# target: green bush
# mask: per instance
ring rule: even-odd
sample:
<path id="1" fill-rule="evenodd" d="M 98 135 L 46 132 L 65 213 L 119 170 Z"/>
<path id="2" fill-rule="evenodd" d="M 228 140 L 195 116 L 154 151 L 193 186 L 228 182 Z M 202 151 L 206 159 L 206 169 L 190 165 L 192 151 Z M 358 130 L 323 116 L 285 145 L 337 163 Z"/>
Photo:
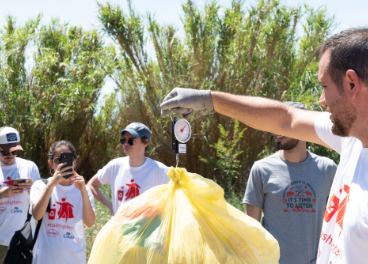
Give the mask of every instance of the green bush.
<path id="1" fill-rule="evenodd" d="M 314 107 L 321 90 L 316 77 L 317 69 L 316 50 L 328 35 L 332 25 L 332 20 L 326 17 L 326 9 L 313 9 L 305 5 L 298 7 L 288 7 L 275 0 L 261 0 L 254 6 L 245 6 L 243 1 L 232 1 L 232 5 L 220 15 L 218 4 L 214 1 L 207 3 L 202 10 L 198 9 L 193 1 L 189 0 L 183 5 L 182 29 L 184 33 L 179 35 L 178 29 L 170 25 L 160 25 L 151 14 L 143 17 L 130 7 L 125 12 L 120 7 L 109 4 L 99 4 L 99 18 L 104 31 L 119 45 L 114 70 L 111 74 L 121 92 L 121 96 L 118 100 L 118 116 L 124 116 L 116 121 L 121 128 L 133 121 L 139 121 L 148 125 L 153 131 L 150 150 L 150 156 L 159 160 L 166 164 L 174 164 L 175 157 L 171 147 L 171 120 L 161 118 L 159 106 L 164 96 L 174 87 L 188 87 L 273 98 L 279 100 L 293 99 L 302 100 L 308 106 Z M 251 166 L 265 148 L 272 149 L 273 144 L 270 134 L 248 128 L 238 141 L 236 151 L 220 149 L 231 145 L 238 135 L 224 138 L 223 133 L 228 130 L 231 135 L 235 130 L 235 122 L 227 117 L 210 112 L 203 115 L 196 114 L 190 119 L 193 135 L 188 144 L 188 155 L 182 157 L 180 165 L 191 171 L 215 180 L 223 186 L 229 195 L 229 189 L 237 194 L 242 193 Z M 153 45 L 154 51 L 153 55 L 148 52 L 149 43 Z M 227 157 L 231 160 L 233 155 L 237 156 L 233 163 L 227 163 Z M 244 130 L 245 124 L 240 124 L 237 133 Z"/>
<path id="2" fill-rule="evenodd" d="M 93 122 L 100 90 L 107 74 L 108 53 L 101 36 L 96 30 L 86 31 L 79 27 L 75 27 L 62 24 L 57 20 L 52 20 L 50 24 L 41 25 L 41 16 L 34 20 L 30 20 L 23 26 L 16 27 L 15 18 L 9 17 L 7 21 L 7 25 L 0 35 L 0 101 L 2 108 L 0 114 L 0 126 L 6 125 L 16 127 L 20 132 L 25 157 L 36 162 L 40 169 L 41 174 L 48 174 L 47 157 L 48 149 L 54 141 L 64 139 L 71 141 L 75 146 L 81 157 L 87 157 L 90 146 L 86 132 Z M 85 159 L 78 167 L 82 174 L 91 174 L 88 164 Z"/>
<path id="3" fill-rule="evenodd" d="M 327 17 L 325 9 L 312 9 L 307 6 L 289 7 L 276 0 L 260 0 L 253 6 L 246 6 L 243 1 L 233 1 L 230 7 L 220 13 L 218 4 L 214 1 L 208 3 L 200 10 L 193 1 L 189 0 L 183 5 L 182 34 L 173 25 L 160 25 L 151 13 L 145 16 L 139 14 L 129 5 L 128 11 L 109 4 L 98 4 L 98 14 L 103 30 L 117 45 L 105 45 L 102 34 L 95 30 L 86 31 L 81 28 L 61 23 L 57 18 L 48 23 L 41 23 L 41 15 L 19 27 L 11 16 L 0 34 L 0 124 L 12 126 L 21 131 L 22 143 L 25 150 L 23 156 L 36 162 L 44 176 L 48 173 L 46 158 L 49 147 L 55 140 L 68 139 L 74 144 L 80 155 L 78 171 L 88 179 L 111 159 L 122 155 L 122 149 L 118 141 L 120 129 L 135 121 L 145 123 L 153 132 L 147 155 L 168 165 L 175 165 L 175 155 L 171 149 L 171 119 L 161 118 L 159 106 L 164 96 L 174 87 L 187 87 L 266 97 L 282 100 L 302 101 L 311 109 L 322 110 L 316 103 L 321 90 L 316 78 L 317 64 L 315 53 L 318 46 L 329 34 L 333 21 Z M 237 124 L 228 117 L 209 112 L 201 115 L 197 113 L 190 119 L 193 135 L 188 144 L 188 155 L 181 157 L 180 165 L 191 171 L 215 180 L 224 187 L 228 196 L 242 193 L 252 164 L 266 151 L 272 150 L 273 143 L 269 134 L 249 128 L 242 124 Z M 97 106 L 101 88 L 107 76 L 115 81 L 116 91 L 104 98 L 101 108 Z M 336 154 L 321 147 L 310 145 L 314 152 L 338 159 Z M 153 53 L 148 51 L 153 46 Z M 244 131 L 241 137 L 237 134 Z"/>

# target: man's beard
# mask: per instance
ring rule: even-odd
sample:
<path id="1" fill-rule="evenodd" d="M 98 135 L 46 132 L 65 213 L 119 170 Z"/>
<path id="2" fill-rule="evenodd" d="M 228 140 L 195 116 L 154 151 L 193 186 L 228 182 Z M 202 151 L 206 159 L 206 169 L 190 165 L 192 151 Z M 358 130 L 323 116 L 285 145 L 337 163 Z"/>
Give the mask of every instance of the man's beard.
<path id="1" fill-rule="evenodd" d="M 331 114 L 333 112 L 334 112 L 333 116 L 333 120 L 332 133 L 338 136 L 345 137 L 349 136 L 350 131 L 353 124 L 357 118 L 357 112 L 355 108 L 345 100 L 341 97 L 337 100 L 331 105 L 330 110 L 332 107 L 332 109 L 336 108 L 336 110 L 332 110 Z"/>
<path id="2" fill-rule="evenodd" d="M 275 146 L 277 150 L 290 150 L 295 148 L 299 142 L 299 140 L 295 139 L 289 139 L 288 141 L 284 143 L 278 142 L 276 142 Z"/>

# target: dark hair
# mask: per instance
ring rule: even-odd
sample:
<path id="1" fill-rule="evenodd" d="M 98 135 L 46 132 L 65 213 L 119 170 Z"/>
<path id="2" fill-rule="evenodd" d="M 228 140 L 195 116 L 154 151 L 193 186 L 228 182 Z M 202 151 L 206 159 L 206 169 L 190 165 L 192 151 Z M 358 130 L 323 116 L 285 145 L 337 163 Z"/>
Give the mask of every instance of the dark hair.
<path id="1" fill-rule="evenodd" d="M 320 58 L 326 51 L 330 51 L 330 61 L 325 71 L 331 76 L 333 82 L 340 88 L 342 88 L 342 80 L 347 70 L 351 69 L 355 71 L 365 84 L 368 85 L 368 28 L 350 28 L 352 29 L 345 30 L 327 39 L 317 50 L 317 56 Z"/>
<path id="2" fill-rule="evenodd" d="M 149 143 L 149 141 L 148 138 L 144 136 L 143 136 L 140 138 L 142 143 L 146 143 L 145 142 L 147 139 Z M 145 149 L 145 152 L 147 152 L 148 148 L 148 144 Z"/>
<path id="3" fill-rule="evenodd" d="M 51 160 L 53 159 L 55 152 L 55 150 L 63 146 L 64 146 L 68 147 L 73 154 L 75 160 L 76 158 L 77 160 L 77 154 L 75 148 L 72 144 L 72 143 L 66 140 L 59 140 L 61 141 L 56 141 L 50 148 L 48 156 L 48 159 Z"/>

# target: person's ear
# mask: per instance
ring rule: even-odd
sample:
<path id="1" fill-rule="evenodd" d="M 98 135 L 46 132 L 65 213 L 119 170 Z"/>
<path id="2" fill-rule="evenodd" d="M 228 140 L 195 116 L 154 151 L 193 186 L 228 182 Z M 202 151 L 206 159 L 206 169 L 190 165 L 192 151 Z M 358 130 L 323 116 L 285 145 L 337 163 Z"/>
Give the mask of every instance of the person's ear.
<path id="1" fill-rule="evenodd" d="M 326 106 L 327 104 L 325 98 L 325 89 L 323 88 L 321 95 L 319 99 L 319 104 L 323 106 Z"/>
<path id="2" fill-rule="evenodd" d="M 53 166 L 52 165 L 53 161 L 49 160 L 48 159 L 48 164 L 51 169 L 53 170 Z"/>
<path id="3" fill-rule="evenodd" d="M 353 99 L 356 97 L 360 90 L 362 85 L 360 78 L 354 70 L 347 70 L 346 73 L 347 82 L 349 83 L 349 93 L 348 91 L 349 96 Z"/>

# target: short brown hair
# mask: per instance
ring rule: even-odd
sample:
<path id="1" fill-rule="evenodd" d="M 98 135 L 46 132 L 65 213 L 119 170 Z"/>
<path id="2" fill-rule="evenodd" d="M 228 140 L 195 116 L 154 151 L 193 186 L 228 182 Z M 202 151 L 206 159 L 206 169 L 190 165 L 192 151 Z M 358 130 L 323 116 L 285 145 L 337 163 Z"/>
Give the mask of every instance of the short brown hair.
<path id="1" fill-rule="evenodd" d="M 330 51 L 330 61 L 325 71 L 331 76 L 333 82 L 340 88 L 342 87 L 342 81 L 346 71 L 350 69 L 355 71 L 367 86 L 368 84 L 368 28 L 364 27 L 365 28 L 353 28 L 346 30 L 334 35 L 328 39 L 321 45 L 317 51 L 317 56 L 320 58 L 326 51 Z"/>
<path id="2" fill-rule="evenodd" d="M 145 142 L 147 139 L 149 144 L 149 139 L 147 137 L 143 136 L 141 137 L 140 138 L 142 143 L 146 143 Z M 147 152 L 148 148 L 149 145 L 147 145 L 145 149 L 145 152 Z"/>

